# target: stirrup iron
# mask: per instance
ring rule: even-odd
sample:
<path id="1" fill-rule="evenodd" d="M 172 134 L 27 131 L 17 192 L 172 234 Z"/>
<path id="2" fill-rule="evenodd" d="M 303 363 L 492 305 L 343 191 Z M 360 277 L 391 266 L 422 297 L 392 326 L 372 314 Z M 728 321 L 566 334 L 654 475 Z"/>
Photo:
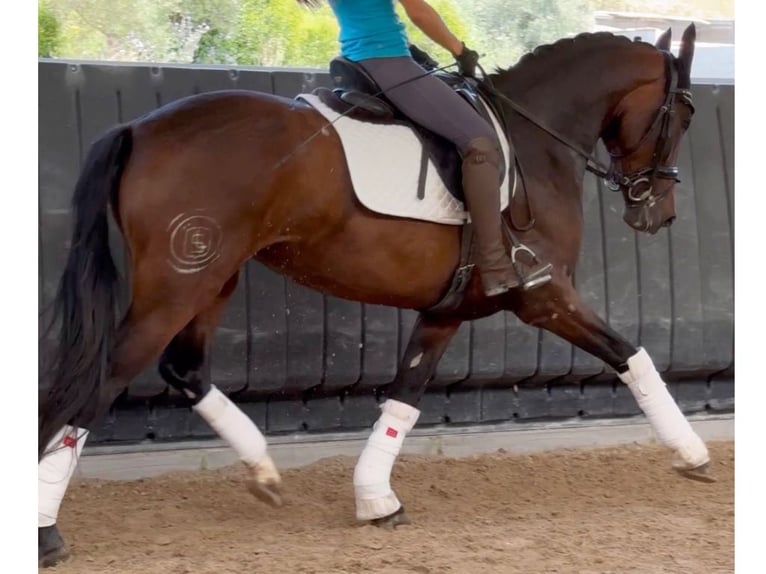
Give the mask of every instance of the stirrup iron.
<path id="1" fill-rule="evenodd" d="M 523 290 L 528 291 L 551 281 L 552 277 L 551 273 L 553 266 L 549 263 L 537 269 L 534 269 L 530 274 L 526 275 L 522 272 L 521 267 L 517 261 L 517 256 L 520 251 L 524 251 L 530 255 L 536 264 L 540 263 L 539 259 L 531 249 L 522 243 L 516 243 L 511 235 L 513 245 L 511 251 L 511 261 L 517 274 L 521 280 Z"/>

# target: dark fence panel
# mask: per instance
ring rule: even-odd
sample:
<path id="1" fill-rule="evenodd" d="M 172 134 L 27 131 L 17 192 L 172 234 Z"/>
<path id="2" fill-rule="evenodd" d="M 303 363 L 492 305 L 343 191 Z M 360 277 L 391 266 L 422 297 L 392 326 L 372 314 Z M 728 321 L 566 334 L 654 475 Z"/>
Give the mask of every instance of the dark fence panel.
<path id="1" fill-rule="evenodd" d="M 621 221 L 622 200 L 590 175 L 586 175 L 583 208 L 585 231 L 575 281 L 582 298 L 629 340 L 647 348 L 685 412 L 728 410 L 734 407 L 733 282 L 734 86 L 696 85 L 693 90 L 698 113 L 680 151 L 681 182 L 676 193 L 678 219 L 672 227 L 650 237 L 634 233 Z M 304 288 L 252 261 L 242 269 L 234 296 L 225 311 L 212 350 L 209 377 L 225 392 L 233 395 L 248 415 L 269 433 L 337 430 L 367 427 L 377 418 L 376 391 L 392 381 L 415 320 L 415 312 L 342 300 Z M 135 118 L 173 100 L 200 92 L 233 88 L 257 90 L 289 97 L 331 84 L 327 74 L 313 71 L 241 69 L 72 63 L 42 60 L 39 64 L 39 114 L 40 306 L 50 302 L 66 258 L 69 236 L 71 194 L 84 155 L 92 141 L 113 124 Z M 549 333 L 527 326 L 507 312 L 463 324 L 447 350 L 422 405 L 422 424 L 491 422 L 632 415 L 639 412 L 631 395 L 602 362 Z M 132 384 L 125 399 L 94 432 L 94 442 L 112 441 L 169 440 L 210 436 L 211 430 L 168 390 L 153 366 Z M 118 261 L 125 255 L 116 234 L 113 248 Z"/>

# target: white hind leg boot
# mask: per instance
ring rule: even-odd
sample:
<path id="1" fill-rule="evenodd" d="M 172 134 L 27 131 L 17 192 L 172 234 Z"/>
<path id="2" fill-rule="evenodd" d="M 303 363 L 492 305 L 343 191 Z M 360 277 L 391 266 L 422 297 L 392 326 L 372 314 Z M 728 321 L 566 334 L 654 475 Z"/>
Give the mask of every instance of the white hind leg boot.
<path id="1" fill-rule="evenodd" d="M 192 407 L 194 411 L 201 415 L 206 421 L 235 451 L 243 463 L 252 470 L 253 476 L 257 483 L 265 485 L 278 485 L 281 481 L 279 473 L 267 451 L 267 443 L 265 438 L 253 421 L 246 415 L 225 395 L 212 384 L 210 390 L 197 404 Z"/>
<path id="2" fill-rule="evenodd" d="M 390 475 L 406 434 L 413 428 L 420 414 L 419 410 L 405 403 L 388 398 L 382 406 L 382 414 L 373 427 L 373 431 L 356 465 L 353 478 L 356 502 L 356 515 L 359 520 L 370 520 L 391 515 L 401 508 L 401 504 L 390 486 Z"/>
<path id="3" fill-rule="evenodd" d="M 66 425 L 56 434 L 47 446 L 44 454 L 38 465 L 38 527 L 52 526 L 56 523 L 59 510 L 71 478 L 75 470 L 88 434 L 87 430 L 79 429 Z"/>

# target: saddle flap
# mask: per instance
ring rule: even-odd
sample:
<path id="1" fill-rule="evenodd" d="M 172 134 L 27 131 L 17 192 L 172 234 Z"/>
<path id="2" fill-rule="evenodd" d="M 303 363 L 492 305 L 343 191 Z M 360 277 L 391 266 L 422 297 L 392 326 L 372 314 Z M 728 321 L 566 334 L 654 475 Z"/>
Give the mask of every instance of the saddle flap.
<path id="1" fill-rule="evenodd" d="M 384 120 L 394 120 L 395 114 L 393 108 L 381 99 L 372 95 L 359 91 L 345 91 L 340 94 L 340 99 L 352 106 L 366 110 L 378 117 Z"/>

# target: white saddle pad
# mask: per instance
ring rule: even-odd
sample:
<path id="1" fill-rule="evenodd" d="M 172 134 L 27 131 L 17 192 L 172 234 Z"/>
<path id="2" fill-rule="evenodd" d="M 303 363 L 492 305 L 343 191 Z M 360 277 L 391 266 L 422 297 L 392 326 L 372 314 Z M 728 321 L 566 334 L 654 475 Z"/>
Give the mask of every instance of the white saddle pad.
<path id="1" fill-rule="evenodd" d="M 420 174 L 422 144 L 411 128 L 399 125 L 380 125 L 343 117 L 320 101 L 317 96 L 310 94 L 299 94 L 298 98 L 304 100 L 331 122 L 339 136 L 344 150 L 354 190 L 361 203 L 372 211 L 392 216 L 411 218 L 445 224 L 462 225 L 471 218 L 463 203 L 453 197 L 446 187 L 433 163 L 429 158 L 423 199 L 418 198 L 417 193 Z M 489 108 L 489 113 L 503 150 L 507 166 L 509 161 L 509 145 L 495 115 Z M 509 201 L 507 172 L 500 187 L 500 209 L 507 207 Z"/>

